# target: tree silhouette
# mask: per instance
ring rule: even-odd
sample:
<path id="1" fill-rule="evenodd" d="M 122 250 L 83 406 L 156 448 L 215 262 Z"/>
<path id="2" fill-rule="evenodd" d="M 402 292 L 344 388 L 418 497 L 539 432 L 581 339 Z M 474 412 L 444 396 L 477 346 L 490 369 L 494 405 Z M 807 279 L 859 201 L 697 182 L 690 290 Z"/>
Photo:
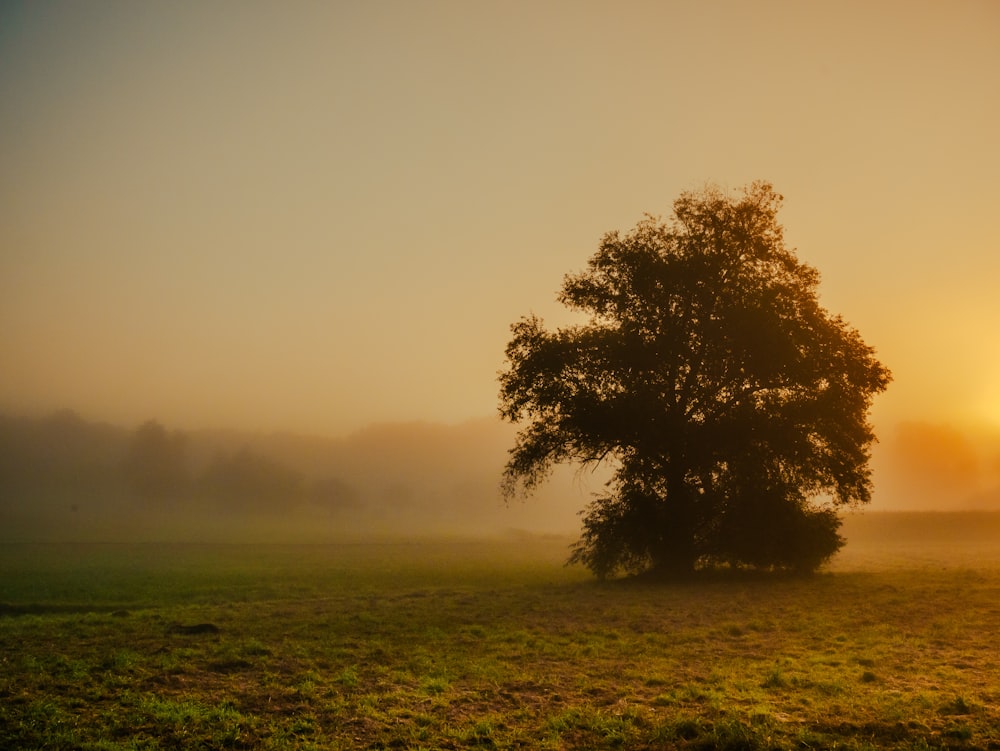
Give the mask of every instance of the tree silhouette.
<path id="1" fill-rule="evenodd" d="M 231 454 L 220 453 L 216 456 L 200 479 L 200 486 L 203 492 L 218 501 L 225 510 L 237 512 L 266 512 L 279 513 L 287 510 L 292 502 L 298 500 L 302 494 L 303 480 L 299 474 L 276 461 L 245 448 Z"/>
<path id="2" fill-rule="evenodd" d="M 600 576 L 650 571 L 677 576 L 705 563 L 813 569 L 842 546 L 836 507 L 870 501 L 869 448 L 875 437 L 866 417 L 874 394 L 883 391 L 892 377 L 855 330 L 820 306 L 817 295 L 819 273 L 786 248 L 777 215 L 782 199 L 768 183 L 758 181 L 734 197 L 713 187 L 679 196 L 670 222 L 648 216 L 627 234 L 607 233 L 585 271 L 565 277 L 559 301 L 590 317 L 586 323 L 548 331 L 539 317 L 526 317 L 514 324 L 500 381 L 500 414 L 508 421 L 524 424 L 509 455 L 502 486 L 507 498 L 536 488 L 556 463 L 575 462 L 585 466 L 608 461 L 615 468 L 606 493 L 596 498 L 583 513 L 583 534 L 570 557 Z"/>
<path id="3" fill-rule="evenodd" d="M 176 496 L 189 489 L 191 479 L 186 460 L 186 437 L 178 432 L 170 433 L 159 421 L 149 420 L 138 427 L 134 432 L 128 447 L 124 465 L 125 474 L 132 491 L 142 498 L 159 499 Z"/>

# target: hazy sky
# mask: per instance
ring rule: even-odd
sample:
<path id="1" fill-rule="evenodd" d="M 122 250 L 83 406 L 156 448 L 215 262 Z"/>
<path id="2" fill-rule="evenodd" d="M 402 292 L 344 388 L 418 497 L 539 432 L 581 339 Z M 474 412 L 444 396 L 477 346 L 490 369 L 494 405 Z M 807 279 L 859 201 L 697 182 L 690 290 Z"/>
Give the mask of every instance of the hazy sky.
<path id="1" fill-rule="evenodd" d="M 582 268 L 605 231 L 631 228 L 646 212 L 667 214 L 678 193 L 713 181 L 732 188 L 766 178 L 785 196 L 785 237 L 823 276 L 822 301 L 858 328 L 896 377 L 875 408 L 876 427 L 921 421 L 1000 428 L 1000 2 L 978 1 L 485 2 L 5 2 L 0 11 L 0 408 L 24 413 L 70 406 L 86 416 L 130 425 L 152 416 L 178 427 L 219 426 L 339 434 L 377 420 L 457 421 L 496 412 L 496 380 L 511 322 L 532 310 L 555 324 L 562 318 L 554 299 L 564 274 Z"/>

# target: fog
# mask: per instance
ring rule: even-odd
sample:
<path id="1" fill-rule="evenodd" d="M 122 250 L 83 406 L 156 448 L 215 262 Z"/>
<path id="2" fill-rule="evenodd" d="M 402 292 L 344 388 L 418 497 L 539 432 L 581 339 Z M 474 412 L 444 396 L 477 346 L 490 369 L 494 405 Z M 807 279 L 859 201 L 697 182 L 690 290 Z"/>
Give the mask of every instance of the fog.
<path id="1" fill-rule="evenodd" d="M 130 429 L 89 420 L 67 410 L 41 418 L 0 417 L 0 538 L 5 540 L 309 542 L 413 539 L 424 536 L 489 536 L 519 534 L 566 534 L 576 529 L 576 513 L 602 485 L 601 477 L 568 468 L 555 472 L 551 483 L 530 499 L 505 504 L 497 490 L 507 448 L 513 443 L 513 429 L 491 418 L 450 425 L 415 423 L 374 425 L 345 437 L 331 438 L 280 433 L 259 434 L 230 430 L 177 431 L 155 420 Z"/>
<path id="2" fill-rule="evenodd" d="M 996 73 L 1000 68 L 1000 3 L 935 3 L 609 3 L 270 3 L 152 3 L 56 1 L 0 4 L 0 411 L 67 407 L 129 428 L 152 416 L 171 428 L 215 426 L 344 435 L 371 423 L 415 419 L 452 424 L 492 413 L 509 323 L 532 311 L 555 325 L 564 312 L 554 298 L 563 275 L 581 269 L 605 232 L 631 228 L 646 213 L 665 214 L 678 194 L 709 182 L 733 187 L 764 178 L 787 198 L 781 217 L 789 245 L 822 273 L 822 303 L 858 329 L 896 378 L 878 403 L 884 440 L 897 420 L 981 417 L 1000 425 L 1000 348 L 989 346 L 1000 322 L 995 283 L 1000 273 L 1000 194 Z"/>
<path id="3" fill-rule="evenodd" d="M 872 462 L 875 484 L 875 496 L 871 508 L 885 510 L 943 511 L 952 510 L 1000 510 L 1000 430 L 983 426 L 962 428 L 953 424 L 915 421 L 893 424 L 879 435 L 880 442 L 874 449 Z"/>
<path id="4" fill-rule="evenodd" d="M 224 429 L 181 431 L 155 419 L 138 426 L 116 426 L 64 410 L 44 417 L 0 416 L 0 539 L 7 541 L 352 542 L 462 536 L 573 535 L 579 531 L 578 513 L 603 486 L 608 471 L 560 467 L 535 495 L 507 504 L 500 498 L 499 479 L 516 430 L 491 417 L 451 425 L 421 422 L 376 424 L 342 437 L 308 436 L 290 433 L 252 433 Z M 965 430 L 942 424 L 910 422 L 894 425 L 882 435 L 873 457 L 875 500 L 860 512 L 901 511 L 1000 511 L 1000 432 Z"/>
<path id="5" fill-rule="evenodd" d="M 241 3 L 240 11 L 205 3 L 54 2 L 0 6 L 0 414 L 0 536 L 10 539 L 335 539 L 422 534 L 572 533 L 603 477 L 561 468 L 536 496 L 506 507 L 496 489 L 513 430 L 491 418 L 510 324 L 531 311 L 557 326 L 569 315 L 554 297 L 563 275 L 580 269 L 606 232 L 631 228 L 645 213 L 664 214 L 679 194 L 710 181 L 726 187 L 767 179 L 787 198 L 780 219 L 800 258 L 822 272 L 822 304 L 858 328 L 896 378 L 877 402 L 873 510 L 1000 508 L 1000 349 L 991 346 L 1000 319 L 995 282 L 1000 272 L 998 97 L 990 96 L 1000 64 L 1000 4 L 897 4 L 715 3 Z M 159 425 L 133 450 L 135 431 L 148 419 Z"/>

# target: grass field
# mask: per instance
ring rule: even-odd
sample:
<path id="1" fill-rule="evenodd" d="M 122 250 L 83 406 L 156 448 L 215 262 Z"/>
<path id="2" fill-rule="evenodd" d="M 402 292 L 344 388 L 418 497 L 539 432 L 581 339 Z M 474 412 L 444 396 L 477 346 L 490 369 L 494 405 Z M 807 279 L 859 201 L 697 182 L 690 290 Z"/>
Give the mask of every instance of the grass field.
<path id="1" fill-rule="evenodd" d="M 998 521 L 991 517 L 950 538 L 935 538 L 940 519 L 901 536 L 863 527 L 830 569 L 812 578 L 708 575 L 684 585 L 594 581 L 583 570 L 561 566 L 568 540 L 519 537 L 495 541 L 340 546 L 0 545 L 0 749 L 449 749 L 482 748 L 567 749 L 604 748 L 770 749 L 895 748 L 1000 749 L 1000 539 L 987 530 Z"/>

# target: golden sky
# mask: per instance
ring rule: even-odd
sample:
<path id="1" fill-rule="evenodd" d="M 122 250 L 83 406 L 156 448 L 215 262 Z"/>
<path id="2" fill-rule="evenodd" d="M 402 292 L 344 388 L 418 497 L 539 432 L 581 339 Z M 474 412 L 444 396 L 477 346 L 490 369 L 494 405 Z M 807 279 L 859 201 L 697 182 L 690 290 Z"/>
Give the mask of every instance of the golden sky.
<path id="1" fill-rule="evenodd" d="M 582 268 L 605 231 L 630 228 L 646 212 L 666 214 L 679 193 L 711 181 L 733 188 L 764 178 L 784 194 L 786 239 L 823 274 L 822 300 L 858 328 L 896 377 L 876 403 L 875 425 L 885 437 L 901 422 L 1000 430 L 1000 4 L 994 0 L 625 2 L 495 2 L 383 0 L 376 2 L 6 2 L 0 11 L 0 408 L 23 413 L 71 406 L 87 417 L 131 425 L 153 416 L 181 428 L 216 426 L 337 434 L 387 420 L 458 421 L 496 413 L 496 380 L 511 322 L 533 310 L 554 324 L 562 317 L 554 298 L 564 274 Z"/>

